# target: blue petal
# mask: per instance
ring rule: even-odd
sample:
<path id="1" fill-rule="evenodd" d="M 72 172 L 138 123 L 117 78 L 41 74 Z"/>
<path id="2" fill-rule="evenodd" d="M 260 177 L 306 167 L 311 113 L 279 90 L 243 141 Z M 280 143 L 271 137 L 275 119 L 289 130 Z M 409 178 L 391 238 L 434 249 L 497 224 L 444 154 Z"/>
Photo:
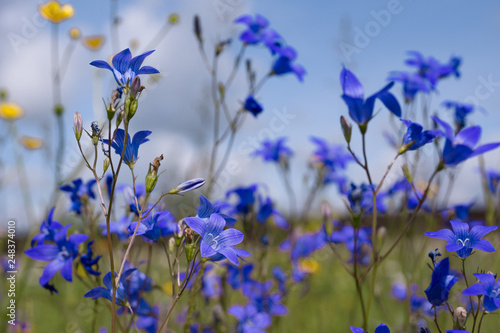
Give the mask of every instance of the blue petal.
<path id="1" fill-rule="evenodd" d="M 453 232 L 457 235 L 465 235 L 469 233 L 469 225 L 466 223 L 459 221 L 455 220 L 451 220 L 450 223 L 452 227 Z"/>
<path id="2" fill-rule="evenodd" d="M 474 273 L 473 275 L 479 280 L 486 289 L 492 287 L 494 287 L 495 283 L 495 276 L 492 274 L 488 274 Z"/>
<path id="3" fill-rule="evenodd" d="M 95 287 L 86 293 L 86 294 L 83 296 L 88 298 L 90 297 L 95 300 L 102 297 L 112 301 L 112 299 L 110 291 L 108 289 L 101 287 Z"/>
<path id="4" fill-rule="evenodd" d="M 462 293 L 462 295 L 469 296 L 482 295 L 486 295 L 487 293 L 487 291 L 483 285 L 484 284 L 478 283 L 476 283 L 471 286 L 465 289 Z M 489 274 L 483 274 L 486 275 L 491 275 Z"/>
<path id="5" fill-rule="evenodd" d="M 427 237 L 438 239 L 442 239 L 448 241 L 452 241 L 454 238 L 454 233 L 449 229 L 441 229 L 441 230 L 433 232 L 427 232 L 423 234 L 427 236 L 429 236 Z"/>
<path id="6" fill-rule="evenodd" d="M 236 306 L 232 306 L 228 309 L 228 313 L 234 316 L 240 321 L 244 319 L 246 315 L 245 313 L 245 309 L 243 306 L 239 305 L 234 305 Z"/>
<path id="7" fill-rule="evenodd" d="M 463 145 L 467 146 L 472 149 L 476 146 L 479 141 L 481 134 L 481 127 L 479 126 L 472 126 L 461 130 L 460 132 L 456 134 L 455 138 L 453 141 L 454 145 Z"/>
<path id="8" fill-rule="evenodd" d="M 237 245 L 238 244 L 242 242 L 244 238 L 244 234 L 240 231 L 236 229 L 231 228 L 231 229 L 224 230 L 220 235 L 218 241 L 217 247 L 219 248 Z"/>
<path id="9" fill-rule="evenodd" d="M 188 217 L 184 219 L 184 220 L 189 227 L 193 230 L 200 235 L 202 235 L 205 233 L 206 225 L 205 221 L 199 218 L 195 217 Z"/>
<path id="10" fill-rule="evenodd" d="M 365 331 L 361 328 L 351 326 L 350 328 L 353 333 L 365 333 Z"/>
<path id="11" fill-rule="evenodd" d="M 471 246 L 469 247 L 473 248 L 486 252 L 495 252 L 495 248 L 493 246 L 488 240 L 484 239 L 480 240 L 478 242 Z"/>
<path id="12" fill-rule="evenodd" d="M 384 324 L 380 324 L 375 330 L 375 333 L 390 333 L 390 331 L 388 327 Z"/>
<path id="13" fill-rule="evenodd" d="M 112 62 L 113 66 L 116 70 L 122 74 L 123 74 L 128 70 L 131 60 L 132 56 L 130 51 L 128 48 L 118 53 L 113 57 Z"/>
<path id="14" fill-rule="evenodd" d="M 454 137 L 454 132 L 451 126 L 447 123 L 440 119 L 440 118 L 433 116 L 432 118 L 433 120 L 444 128 L 445 132 L 444 131 L 446 138 L 447 138 L 451 141 L 453 141 Z"/>
<path id="15" fill-rule="evenodd" d="M 381 102 L 385 105 L 387 109 L 397 117 L 401 117 L 401 108 L 398 101 L 397 100 L 391 93 L 387 92 L 385 92 L 378 94 L 378 96 L 377 96 Z"/>
<path id="16" fill-rule="evenodd" d="M 364 116 L 364 109 L 363 100 L 359 98 L 353 98 L 349 96 L 345 95 L 341 96 L 348 107 L 350 116 L 356 123 L 361 124 L 365 123 L 369 118 Z"/>
<path id="17" fill-rule="evenodd" d="M 216 255 L 217 253 L 211 246 L 204 241 L 202 239 L 200 246 L 201 252 L 201 256 L 204 257 L 210 257 Z"/>
<path id="18" fill-rule="evenodd" d="M 129 66 L 129 67 L 134 73 L 139 74 L 139 70 L 145 58 L 154 52 L 154 50 L 150 50 L 150 51 L 145 52 L 131 59 Z"/>
<path id="19" fill-rule="evenodd" d="M 156 68 L 149 66 L 143 66 L 137 73 L 138 75 L 145 74 L 154 74 L 161 73 Z"/>
<path id="20" fill-rule="evenodd" d="M 477 156 L 487 152 L 491 150 L 495 149 L 500 146 L 500 143 L 490 143 L 488 144 L 482 145 L 478 147 L 470 154 L 469 158 Z"/>
<path id="21" fill-rule="evenodd" d="M 363 100 L 364 96 L 364 92 L 363 87 L 355 75 L 350 71 L 344 67 L 341 72 L 340 77 L 340 81 L 341 85 L 344 95 L 349 97 Z"/>
<path id="22" fill-rule="evenodd" d="M 467 146 L 463 145 L 459 145 L 455 146 L 450 149 L 446 149 L 449 147 L 448 144 L 448 140 L 443 153 L 443 160 L 445 165 L 451 166 L 455 166 L 471 157 L 473 152 L 472 149 Z"/>
<path id="23" fill-rule="evenodd" d="M 64 260 L 58 258 L 58 259 L 54 260 L 47 264 L 42 273 L 42 275 L 39 280 L 40 285 L 44 285 L 48 283 L 53 276 L 60 270 L 62 269 L 65 263 Z"/>
<path id="24" fill-rule="evenodd" d="M 25 254 L 29 257 L 36 260 L 45 261 L 49 261 L 54 260 L 57 256 L 59 252 L 59 250 L 57 246 L 53 244 L 43 244 L 29 249 L 25 251 Z"/>
<path id="25" fill-rule="evenodd" d="M 86 241 L 89 237 L 88 235 L 82 234 L 73 234 L 68 237 L 69 241 L 75 245 L 75 246 L 79 246 L 82 243 Z"/>
<path id="26" fill-rule="evenodd" d="M 61 270 L 61 276 L 69 282 L 72 282 L 72 271 L 73 263 L 72 259 L 67 259 L 64 264 L 63 268 Z"/>
<path id="27" fill-rule="evenodd" d="M 108 64 L 108 62 L 100 60 L 92 61 L 92 62 L 89 64 L 98 68 L 107 69 L 113 72 L 113 71 L 112 67 Z"/>
<path id="28" fill-rule="evenodd" d="M 487 234 L 493 231 L 498 229 L 498 227 L 496 226 L 484 226 L 476 225 L 470 230 L 470 234 L 473 238 L 477 239 L 481 239 L 483 237 Z"/>
<path id="29" fill-rule="evenodd" d="M 223 255 L 232 263 L 237 266 L 239 266 L 239 263 L 238 258 L 233 248 L 229 247 L 223 247 L 225 248 L 221 248 L 216 251 Z"/>
<path id="30" fill-rule="evenodd" d="M 207 225 L 205 232 L 207 234 L 212 234 L 215 238 L 215 236 L 220 234 L 225 226 L 225 220 L 219 214 L 213 213 L 210 217 L 210 219 Z"/>

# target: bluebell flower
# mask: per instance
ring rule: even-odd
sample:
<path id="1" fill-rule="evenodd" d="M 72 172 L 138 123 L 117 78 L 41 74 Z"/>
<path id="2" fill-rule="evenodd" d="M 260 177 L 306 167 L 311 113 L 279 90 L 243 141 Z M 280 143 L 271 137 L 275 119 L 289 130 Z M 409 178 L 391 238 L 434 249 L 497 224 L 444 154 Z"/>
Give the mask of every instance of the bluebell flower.
<path id="1" fill-rule="evenodd" d="M 474 111 L 474 105 L 447 100 L 442 103 L 443 106 L 450 109 L 454 109 L 454 119 L 456 127 L 457 132 L 461 130 L 466 127 L 466 119 L 468 115 Z"/>
<path id="2" fill-rule="evenodd" d="M 230 206 L 225 202 L 216 202 L 213 204 L 204 196 L 200 194 L 200 204 L 197 208 L 197 217 L 208 220 L 213 213 L 215 213 L 223 217 L 226 223 L 226 226 L 232 227 L 236 223 L 236 219 L 222 212 L 226 210 L 226 206 Z"/>
<path id="3" fill-rule="evenodd" d="M 101 274 L 100 272 L 96 271 L 91 267 L 95 265 L 96 265 L 101 257 L 102 256 L 98 256 L 94 258 L 93 257 L 93 253 L 91 247 L 91 246 L 94 242 L 95 241 L 91 241 L 87 243 L 87 253 L 80 256 L 80 261 L 85 269 L 89 274 L 94 275 L 96 276 Z"/>
<path id="4" fill-rule="evenodd" d="M 484 308 L 487 312 L 492 312 L 500 308 L 500 279 L 495 284 L 495 275 L 491 274 L 484 274 L 476 273 L 472 274 L 481 282 L 476 283 L 465 289 L 462 293 L 463 295 L 468 296 L 484 295 L 484 300 L 483 304 Z"/>
<path id="5" fill-rule="evenodd" d="M 173 234 L 176 226 L 169 226 L 173 220 L 173 217 L 171 213 L 167 211 L 159 211 L 157 212 L 151 213 L 145 217 L 140 221 L 138 226 L 136 235 L 141 235 L 145 241 L 150 241 L 155 242 L 165 234 Z M 128 228 L 129 236 L 132 236 L 137 226 L 137 222 L 133 222 Z M 162 225 L 164 229 L 162 233 Z"/>
<path id="6" fill-rule="evenodd" d="M 43 221 L 40 227 L 40 233 L 34 236 L 31 242 L 31 246 L 33 247 L 35 243 L 41 245 L 39 244 L 44 244 L 45 241 L 54 241 L 54 237 L 57 232 L 62 229 L 62 225 L 57 221 L 53 220 L 53 215 L 55 210 L 55 206 L 48 212 L 47 219 Z"/>
<path id="7" fill-rule="evenodd" d="M 214 266 L 209 266 L 205 268 L 205 270 L 202 279 L 202 286 L 201 291 L 204 297 L 207 299 L 219 296 L 222 294 L 222 281 L 220 276 L 214 273 L 210 273 L 213 267 Z"/>
<path id="8" fill-rule="evenodd" d="M 72 181 L 73 185 L 68 184 L 63 186 L 59 187 L 60 190 L 66 192 L 70 195 L 70 200 L 72 201 L 72 205 L 70 209 L 79 215 L 81 214 L 81 208 L 83 201 L 89 198 L 95 199 L 95 195 L 92 189 L 92 187 L 96 184 L 96 180 L 94 179 L 89 180 L 85 185 L 82 180 L 79 178 Z"/>
<path id="9" fill-rule="evenodd" d="M 158 330 L 159 310 L 158 306 L 155 306 L 151 308 L 151 315 L 142 316 L 138 316 L 137 320 L 135 322 L 137 328 L 142 329 L 146 332 L 149 333 L 156 333 Z"/>
<path id="10" fill-rule="evenodd" d="M 433 57 L 428 57 L 426 60 L 420 52 L 414 51 L 409 51 L 408 54 L 414 57 L 406 60 L 406 64 L 417 68 L 419 75 L 428 80 L 430 84 L 432 89 L 435 89 L 439 79 L 447 77 L 453 74 L 454 76 L 459 77 L 461 73 L 457 70 L 461 63 L 461 59 L 457 57 L 452 57 L 447 64 L 443 64 Z"/>
<path id="11" fill-rule="evenodd" d="M 291 248 L 290 257 L 293 262 L 297 262 L 299 259 L 309 257 L 313 253 L 321 249 L 328 244 L 328 236 L 324 227 L 320 227 L 316 232 L 310 233 L 306 233 L 297 237 L 296 238 L 293 244 L 290 244 Z M 289 240 L 286 242 L 290 242 Z"/>
<path id="12" fill-rule="evenodd" d="M 383 323 L 379 325 L 378 325 L 375 330 L 374 333 L 390 333 L 390 331 L 388 327 L 384 324 Z M 365 333 L 365 331 L 361 328 L 359 328 L 351 326 L 350 328 L 353 333 Z"/>
<path id="13" fill-rule="evenodd" d="M 415 98 L 418 92 L 427 93 L 430 91 L 427 81 L 423 78 L 417 73 L 401 72 L 393 72 L 389 75 L 388 80 L 391 81 L 401 82 L 403 86 L 403 95 L 406 103 L 412 102 Z"/>
<path id="14" fill-rule="evenodd" d="M 303 81 L 303 77 L 306 73 L 306 72 L 303 66 L 294 63 L 297 56 L 295 49 L 289 46 L 276 49 L 276 53 L 278 54 L 278 57 L 273 64 L 271 74 L 274 75 L 281 75 L 289 73 L 294 73 L 300 81 Z"/>
<path id="15" fill-rule="evenodd" d="M 379 91 L 366 99 L 364 99 L 364 91 L 363 87 L 355 75 L 350 71 L 345 68 L 342 69 L 340 76 L 340 80 L 343 92 L 342 98 L 348 107 L 350 116 L 358 125 L 366 125 L 368 121 L 372 118 L 375 101 L 378 99 L 386 106 L 389 111 L 399 118 L 401 115 L 401 108 L 396 98 L 388 90 L 395 84 L 392 81 Z"/>
<path id="16" fill-rule="evenodd" d="M 115 222 L 111 221 L 110 224 L 110 233 L 112 234 L 116 234 L 119 240 L 122 241 L 128 239 L 129 232 L 128 229 L 131 223 L 131 219 L 129 216 L 125 215 L 121 217 L 119 221 Z M 99 224 L 99 227 L 103 229 L 101 233 L 102 236 L 107 236 L 107 227 L 105 222 Z"/>
<path id="17" fill-rule="evenodd" d="M 129 86 L 137 75 L 146 74 L 155 74 L 160 72 L 158 70 L 150 66 L 141 66 L 147 56 L 154 52 L 154 50 L 148 51 L 138 56 L 132 58 L 132 54 L 128 48 L 114 55 L 112 62 L 112 68 L 106 61 L 98 60 L 91 62 L 90 65 L 101 68 L 110 70 L 113 74 L 116 81 L 119 86 Z"/>
<path id="18" fill-rule="evenodd" d="M 289 228 L 289 223 L 285 218 L 279 211 L 274 208 L 274 205 L 270 197 L 264 199 L 259 194 L 259 209 L 257 212 L 256 219 L 259 223 L 264 224 L 269 217 L 273 217 L 274 224 L 280 228 L 286 230 Z"/>
<path id="19" fill-rule="evenodd" d="M 135 189 L 131 186 L 126 184 L 122 184 L 117 187 L 117 190 L 123 192 L 126 203 L 130 211 L 134 213 L 138 218 L 139 214 L 139 211 L 142 209 L 141 204 L 143 198 L 145 197 L 146 193 L 145 184 L 136 184 Z M 139 206 L 136 204 L 139 203 Z"/>
<path id="20" fill-rule="evenodd" d="M 432 279 L 429 287 L 425 291 L 428 301 L 434 306 L 439 306 L 448 300 L 449 291 L 458 280 L 458 278 L 454 275 L 450 274 L 449 269 L 449 258 L 443 258 L 435 267 L 432 274 Z"/>
<path id="21" fill-rule="evenodd" d="M 446 140 L 443 152 L 442 163 L 447 166 L 455 166 L 464 161 L 470 158 L 477 156 L 494 149 L 500 146 L 500 143 L 491 143 L 482 145 L 476 148 L 481 135 L 481 126 L 473 126 L 465 128 L 460 131 L 455 135 L 450 125 L 437 117 L 432 117 L 434 121 L 443 127 Z"/>
<path id="22" fill-rule="evenodd" d="M 369 263 L 370 259 L 369 253 L 366 249 L 371 249 L 372 245 L 371 238 L 371 228 L 367 227 L 359 228 L 358 233 L 357 241 L 355 246 L 354 238 L 355 234 L 355 229 L 350 225 L 344 225 L 338 230 L 333 231 L 330 237 L 331 241 L 337 244 L 343 243 L 349 251 L 351 255 L 350 262 L 354 262 L 354 254 L 356 250 L 356 252 L 358 263 L 365 265 Z"/>
<path id="23" fill-rule="evenodd" d="M 262 15 L 256 14 L 254 19 L 251 15 L 244 15 L 237 18 L 234 22 L 237 23 L 241 23 L 246 24 L 248 28 L 241 33 L 240 39 L 243 43 L 252 45 L 259 44 L 263 39 L 264 33 L 267 29 L 269 25 L 269 21 L 264 17 Z"/>
<path id="24" fill-rule="evenodd" d="M 138 150 L 140 145 L 150 140 L 147 138 L 151 133 L 151 131 L 140 131 L 134 134 L 132 141 L 129 136 L 131 135 L 127 134 L 127 142 L 123 160 L 125 164 L 126 164 L 132 169 L 138 157 Z M 121 156 L 124 148 L 125 132 L 123 129 L 117 129 L 113 142 L 111 143 L 111 147 L 115 148 L 115 153 Z M 103 143 L 109 144 L 107 139 L 102 139 Z"/>
<path id="25" fill-rule="evenodd" d="M 364 213 L 368 213 L 372 211 L 373 207 L 373 194 L 374 186 L 365 184 L 364 183 L 359 186 L 351 183 L 351 188 L 345 193 L 349 201 L 350 207 L 353 214 L 358 215 Z M 385 212 L 386 208 L 384 204 L 382 199 L 387 194 L 380 192 L 377 195 L 377 210 L 380 212 Z"/>
<path id="26" fill-rule="evenodd" d="M 350 162 L 354 161 L 354 159 L 350 153 L 345 149 L 344 145 L 336 144 L 330 144 L 325 140 L 319 137 L 311 136 L 310 139 L 317 146 L 312 156 L 312 161 L 314 164 L 319 163 L 328 167 L 334 170 L 340 169 L 345 170 Z"/>
<path id="27" fill-rule="evenodd" d="M 254 95 L 250 95 L 246 98 L 243 108 L 248 111 L 255 117 L 257 117 L 263 110 L 263 109 L 262 105 L 257 102 L 253 96 Z"/>
<path id="28" fill-rule="evenodd" d="M 245 215 L 251 212 L 256 201 L 256 197 L 257 185 L 256 184 L 246 187 L 241 187 L 230 190 L 226 192 L 226 197 L 228 197 L 233 193 L 239 196 L 239 200 L 235 207 L 235 213 L 239 213 Z"/>
<path id="29" fill-rule="evenodd" d="M 489 192 L 492 194 L 496 194 L 497 189 L 500 182 L 500 173 L 496 170 L 491 169 L 486 171 L 486 176 Z"/>
<path id="30" fill-rule="evenodd" d="M 423 233 L 428 237 L 446 240 L 448 242 L 446 246 L 447 251 L 450 252 L 456 251 L 460 258 L 465 258 L 469 256 L 474 248 L 486 252 L 496 252 L 493 246 L 487 239 L 480 239 L 490 232 L 496 230 L 498 226 L 485 226 L 475 225 L 469 232 L 469 225 L 463 222 L 452 220 L 450 222 L 452 229 L 444 229 L 437 231 Z"/>
<path id="31" fill-rule="evenodd" d="M 134 312 L 136 314 L 140 316 L 149 316 L 154 314 L 150 305 L 146 301 L 142 294 L 145 292 L 151 291 L 153 287 L 153 281 L 144 273 L 135 268 L 130 262 L 126 261 L 124 267 L 124 272 L 131 272 L 129 276 L 122 280 L 124 291 L 125 289 L 126 298 Z M 119 310 L 122 312 L 129 312 L 129 308 L 124 308 Z"/>
<path id="32" fill-rule="evenodd" d="M 278 284 L 278 289 L 281 293 L 285 293 L 286 291 L 286 284 L 287 276 L 286 274 L 281 267 L 277 266 L 275 266 L 272 271 L 273 277 L 277 280 Z"/>
<path id="33" fill-rule="evenodd" d="M 416 150 L 420 148 L 426 144 L 431 142 L 434 139 L 438 137 L 443 135 L 443 132 L 439 130 L 428 130 L 424 131 L 422 125 L 413 122 L 409 120 L 401 119 L 407 128 L 407 130 L 403 138 L 403 144 L 408 146 L 411 142 L 415 142 L 406 150 Z"/>
<path id="34" fill-rule="evenodd" d="M 283 295 L 280 293 L 271 293 L 272 281 L 267 281 L 263 283 L 256 281 L 251 281 L 250 283 L 244 284 L 242 290 L 244 295 L 249 299 L 249 303 L 254 304 L 259 312 L 265 312 L 272 316 L 280 316 L 285 315 L 289 312 L 285 305 L 281 304 L 281 302 Z"/>
<path id="35" fill-rule="evenodd" d="M 408 294 L 408 292 L 407 288 L 405 284 L 401 282 L 396 282 L 392 284 L 391 293 L 391 294 L 394 298 L 398 300 L 403 301 L 407 298 Z"/>
<path id="36" fill-rule="evenodd" d="M 84 296 L 85 297 L 94 299 L 103 298 L 107 299 L 110 301 L 112 301 L 113 290 L 111 272 L 108 272 L 103 279 L 103 283 L 105 287 L 98 286 L 88 291 Z M 125 280 L 136 270 L 135 268 L 124 271 L 121 276 L 116 291 L 116 304 L 121 306 L 125 306 L 128 304 L 127 293 L 124 284 Z M 114 272 L 114 276 L 116 279 L 116 272 Z"/>
<path id="37" fill-rule="evenodd" d="M 284 161 L 285 163 L 293 154 L 291 149 L 285 145 L 286 137 L 282 137 L 274 141 L 270 139 L 266 139 L 261 142 L 261 147 L 253 152 L 252 156 L 261 156 L 265 162 L 275 162 L 279 163 Z"/>
<path id="38" fill-rule="evenodd" d="M 252 281 L 251 276 L 254 267 L 253 264 L 247 264 L 241 267 L 236 267 L 230 264 L 227 264 L 227 276 L 226 280 L 229 285 L 234 289 L 240 289 L 244 285 Z"/>
<path id="39" fill-rule="evenodd" d="M 271 319 L 270 315 L 264 312 L 259 312 L 256 306 L 251 304 L 247 304 L 246 306 L 236 305 L 232 306 L 228 309 L 228 313 L 232 315 L 238 319 L 239 323 L 238 322 L 237 333 L 264 333 L 267 331 L 265 329 L 271 325 Z"/>
<path id="40" fill-rule="evenodd" d="M 57 232 L 54 237 L 55 244 L 44 244 L 33 247 L 25 251 L 25 254 L 30 258 L 41 261 L 50 261 L 45 267 L 39 280 L 40 285 L 43 286 L 47 284 L 58 271 L 61 271 L 61 276 L 69 282 L 72 282 L 73 261 L 78 255 L 78 246 L 88 239 L 88 235 L 80 234 L 74 234 L 67 237 L 67 232 L 71 225 L 67 225 Z"/>
<path id="41" fill-rule="evenodd" d="M 244 237 L 243 233 L 233 228 L 223 230 L 226 224 L 224 218 L 219 215 L 214 213 L 210 217 L 208 221 L 197 217 L 187 217 L 184 220 L 188 226 L 201 236 L 201 241 L 200 246 L 201 252 L 201 256 L 208 258 L 215 257 L 219 254 L 226 258 L 235 265 L 239 264 L 237 253 L 233 247 L 238 244 L 241 243 Z"/>

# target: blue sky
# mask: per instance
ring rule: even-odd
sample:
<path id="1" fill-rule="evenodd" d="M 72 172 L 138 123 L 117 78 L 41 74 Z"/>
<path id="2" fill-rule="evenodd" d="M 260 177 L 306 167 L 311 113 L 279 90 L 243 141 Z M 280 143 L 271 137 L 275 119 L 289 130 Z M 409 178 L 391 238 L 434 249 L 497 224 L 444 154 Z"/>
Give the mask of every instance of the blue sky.
<path id="1" fill-rule="evenodd" d="M 343 65 L 354 71 L 364 85 L 367 95 L 383 87 L 389 71 L 405 69 L 404 61 L 408 50 L 416 50 L 445 62 L 453 55 L 462 57 L 461 78 L 443 80 L 433 98 L 433 110 L 439 110 L 445 119 L 449 114 L 438 105 L 445 99 L 461 101 L 477 100 L 486 111 L 474 113 L 470 121 L 483 126 L 483 142 L 499 141 L 500 68 L 497 64 L 500 57 L 500 3 L 492 1 L 319 1 L 277 0 L 270 1 L 212 0 L 163 1 L 159 0 L 127 1 L 119 0 L 119 15 L 122 19 L 119 31 L 121 48 L 129 47 L 132 40 L 139 42 L 139 53 L 163 24 L 169 14 L 175 12 L 181 16 L 181 23 L 173 28 L 148 59 L 147 64 L 157 67 L 163 74 L 159 84 L 147 88 L 132 130 L 151 129 L 153 134 L 141 154 L 142 172 L 149 161 L 161 153 L 165 154 L 167 174 L 164 181 L 172 186 L 189 176 L 199 176 L 206 168 L 205 154 L 210 145 L 206 114 L 211 109 L 208 93 L 209 76 L 202 64 L 192 32 L 192 18 L 195 13 L 200 15 L 207 48 L 212 47 L 218 39 L 237 38 L 241 28 L 231 22 L 240 15 L 258 13 L 267 17 L 272 25 L 299 53 L 297 61 L 306 68 L 307 74 L 302 84 L 292 75 L 271 79 L 257 96 L 266 109 L 257 119 L 248 118 L 236 142 L 232 160 L 240 163 L 241 172 L 228 178 L 230 185 L 246 185 L 255 182 L 266 182 L 272 195 L 278 198 L 281 207 L 286 208 L 286 200 L 275 168 L 247 156 L 249 142 L 266 135 L 276 118 L 286 114 L 290 115 L 273 135 L 290 137 L 289 142 L 295 151 L 292 167 L 296 192 L 303 192 L 302 180 L 313 145 L 308 141 L 310 135 L 322 136 L 332 142 L 343 143 L 338 118 L 348 112 L 342 100 L 338 76 Z M 0 33 L 4 45 L 0 51 L 0 85 L 9 91 L 10 98 L 24 106 L 27 114 L 19 123 L 21 132 L 46 138 L 48 150 L 54 137 L 54 121 L 51 111 L 50 64 L 50 25 L 37 25 L 36 12 L 37 1 L 14 2 L 1 0 Z M 91 52 L 78 45 L 69 65 L 63 88 L 63 99 L 67 112 L 65 119 L 68 136 L 71 140 L 72 114 L 77 111 L 81 112 L 86 126 L 101 115 L 101 98 L 108 95 L 114 84 L 111 75 L 90 67 L 87 63 L 96 59 L 108 59 L 113 53 L 109 39 L 101 51 Z M 67 1 L 75 6 L 76 17 L 61 25 L 61 45 L 68 43 L 65 32 L 72 26 L 80 27 L 84 35 L 101 34 L 109 35 L 109 1 L 88 1 Z M 381 135 L 387 124 L 388 112 L 383 109 L 370 126 L 368 154 L 376 178 L 380 178 L 394 154 Z M 38 216 L 42 217 L 48 204 L 46 190 L 52 183 L 53 163 L 44 164 L 48 151 L 27 154 Z M 2 152 L 3 172 L 2 180 L 3 214 L 25 221 L 10 148 Z M 459 173 L 467 175 L 453 193 L 454 201 L 480 200 L 479 179 L 475 173 L 478 161 L 468 161 Z M 234 110 L 245 97 L 245 75 L 241 70 L 231 91 L 230 105 Z M 271 64 L 268 50 L 256 49 L 249 52 L 261 76 Z M 68 139 L 64 169 L 68 173 L 79 163 L 75 143 Z M 236 39 L 227 55 L 221 59 L 221 71 L 227 73 L 238 49 Z M 498 151 L 486 155 L 487 166 L 499 166 L 500 158 Z M 352 165 L 348 175 L 357 183 L 364 181 L 362 172 Z M 337 207 L 342 207 L 342 202 L 332 189 L 323 195 Z M 16 50 L 8 40 L 13 33 L 25 39 Z M 340 49 L 348 44 L 358 48 L 349 58 Z M 36 28 L 25 36 L 27 22 Z M 392 89 L 401 101 L 400 85 Z M 83 173 L 83 178 L 90 178 L 90 173 Z M 354 140 L 355 150 L 360 141 Z M 61 201 L 60 213 L 65 209 Z"/>

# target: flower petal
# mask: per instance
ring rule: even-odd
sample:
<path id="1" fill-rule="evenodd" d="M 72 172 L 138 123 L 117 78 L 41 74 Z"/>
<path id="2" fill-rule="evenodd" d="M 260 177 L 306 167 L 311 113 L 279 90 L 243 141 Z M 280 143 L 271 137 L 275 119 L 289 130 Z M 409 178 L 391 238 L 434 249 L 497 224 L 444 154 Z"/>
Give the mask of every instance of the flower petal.
<path id="1" fill-rule="evenodd" d="M 233 246 L 242 242 L 244 238 L 244 234 L 240 231 L 236 229 L 232 228 L 230 229 L 224 230 L 220 235 L 218 241 L 217 248 L 227 247 L 229 246 Z"/>
<path id="2" fill-rule="evenodd" d="M 229 247 L 223 247 L 225 248 L 221 248 L 216 252 L 218 252 L 224 256 L 232 263 L 237 266 L 239 266 L 239 262 L 236 253 L 233 248 Z"/>
<path id="3" fill-rule="evenodd" d="M 483 284 L 479 283 L 476 283 L 467 288 L 462 292 L 462 295 L 468 296 L 483 295 L 487 294 L 487 292 Z M 485 275 L 491 275 L 489 274 L 482 274 Z"/>
<path id="4" fill-rule="evenodd" d="M 52 261 L 46 265 L 39 280 L 40 285 L 44 285 L 48 283 L 53 276 L 60 270 L 62 269 L 65 263 L 64 260 L 58 258 L 58 259 Z"/>
<path id="5" fill-rule="evenodd" d="M 39 245 L 29 249 L 25 251 L 25 254 L 29 257 L 36 260 L 43 261 L 49 261 L 54 260 L 57 256 L 59 252 L 59 250 L 57 246 L 53 244 L 42 244 L 44 245 Z"/>
<path id="6" fill-rule="evenodd" d="M 122 74 L 123 74 L 128 70 L 131 60 L 132 56 L 131 52 L 128 48 L 118 53 L 113 57 L 112 62 L 113 66 L 116 70 Z"/>
<path id="7" fill-rule="evenodd" d="M 153 53 L 156 50 L 152 50 L 145 52 L 131 59 L 129 66 L 129 67 L 134 73 L 138 74 L 140 68 L 142 64 L 146 57 Z"/>
<path id="8" fill-rule="evenodd" d="M 211 246 L 204 241 L 202 239 L 200 247 L 201 251 L 201 256 L 204 257 L 210 257 L 216 255 L 217 253 Z"/>
<path id="9" fill-rule="evenodd" d="M 478 242 L 471 246 L 469 247 L 473 248 L 486 252 L 495 252 L 495 248 L 494 247 L 489 241 L 485 239 L 482 239 L 478 241 Z"/>
<path id="10" fill-rule="evenodd" d="M 468 234 L 469 232 L 469 225 L 466 223 L 459 221 L 455 220 L 451 220 L 450 223 L 452 227 L 454 234 L 459 235 Z"/>
<path id="11" fill-rule="evenodd" d="M 455 235 L 454 234 L 450 229 L 443 229 L 433 232 L 427 232 L 423 234 L 427 236 L 429 236 L 427 237 L 438 239 L 442 239 L 447 241 L 451 241 L 453 240 Z"/>
<path id="12" fill-rule="evenodd" d="M 184 220 L 189 227 L 197 233 L 202 236 L 205 233 L 206 225 L 205 221 L 200 218 L 196 217 L 188 217 L 184 219 Z"/>
<path id="13" fill-rule="evenodd" d="M 73 262 L 71 258 L 66 260 L 62 269 L 61 270 L 61 276 L 69 282 L 72 282 L 72 272 Z"/>
<path id="14" fill-rule="evenodd" d="M 340 74 L 340 81 L 341 85 L 344 95 L 345 95 L 351 98 L 359 99 L 363 100 L 364 96 L 364 90 L 362 85 L 355 75 L 350 71 L 344 67 Z"/>
<path id="15" fill-rule="evenodd" d="M 206 231 L 204 231 L 208 234 L 212 234 L 214 237 L 220 234 L 225 226 L 225 221 L 223 217 L 218 214 L 214 213 L 210 215 L 210 219 L 207 225 Z"/>

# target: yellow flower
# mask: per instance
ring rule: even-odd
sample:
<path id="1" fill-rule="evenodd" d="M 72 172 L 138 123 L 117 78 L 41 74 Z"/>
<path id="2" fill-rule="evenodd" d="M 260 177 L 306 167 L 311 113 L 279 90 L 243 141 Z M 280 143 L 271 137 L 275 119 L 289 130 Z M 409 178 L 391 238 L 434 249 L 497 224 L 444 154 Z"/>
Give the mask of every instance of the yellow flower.
<path id="1" fill-rule="evenodd" d="M 83 45 L 88 49 L 92 51 L 96 51 L 100 49 L 104 44 L 105 39 L 104 36 L 100 35 L 94 35 L 92 36 L 84 37 L 82 41 Z"/>
<path id="2" fill-rule="evenodd" d="M 170 14 L 168 18 L 168 23 L 172 25 L 174 25 L 179 23 L 180 17 L 177 13 L 172 13 L 174 14 Z"/>
<path id="3" fill-rule="evenodd" d="M 35 150 L 40 149 L 43 145 L 43 140 L 40 138 L 36 137 L 22 136 L 20 140 L 21 145 L 25 148 L 29 150 Z"/>
<path id="4" fill-rule="evenodd" d="M 81 36 L 81 32 L 79 28 L 75 27 L 74 27 L 69 30 L 69 35 L 71 39 L 76 40 L 80 38 Z"/>
<path id="5" fill-rule="evenodd" d="M 62 5 L 57 1 L 51 0 L 39 6 L 39 11 L 41 16 L 45 19 L 53 23 L 57 24 L 62 22 L 73 17 L 75 13 L 73 6 L 70 4 L 66 4 Z"/>
<path id="6" fill-rule="evenodd" d="M 3 102 L 5 103 L 0 103 L 0 117 L 6 120 L 10 121 L 18 119 L 24 116 L 24 111 L 22 107 L 15 103 L 11 102 Z"/>
<path id="7" fill-rule="evenodd" d="M 299 264 L 298 267 L 300 271 L 310 274 L 312 274 L 316 273 L 319 269 L 319 265 L 317 261 L 311 258 L 307 258 L 299 260 Z"/>

